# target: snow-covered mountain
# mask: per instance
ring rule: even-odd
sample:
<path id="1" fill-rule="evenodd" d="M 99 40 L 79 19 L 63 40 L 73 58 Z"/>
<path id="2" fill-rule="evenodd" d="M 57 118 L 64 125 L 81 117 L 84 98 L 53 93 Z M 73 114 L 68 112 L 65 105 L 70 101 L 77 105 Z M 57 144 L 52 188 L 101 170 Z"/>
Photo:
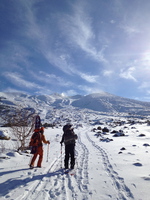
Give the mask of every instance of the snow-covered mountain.
<path id="1" fill-rule="evenodd" d="M 24 200 L 33 199 L 39 200 L 44 199 L 63 199 L 94 200 L 92 199 L 112 200 L 116 199 L 121 200 L 149 200 L 149 187 L 150 175 L 149 170 L 150 154 L 149 156 L 150 148 L 150 123 L 148 113 L 150 113 L 150 103 L 148 103 L 127 99 L 106 93 L 91 94 L 86 96 L 77 95 L 72 97 L 67 97 L 58 94 L 48 95 L 29 95 L 17 93 L 0 93 L 0 107 L 1 115 L 7 113 L 7 109 L 15 110 L 13 109 L 19 105 L 40 114 L 42 121 L 55 125 L 51 127 L 46 127 L 44 132 L 47 140 L 50 140 L 50 146 L 43 145 L 44 151 L 44 155 L 42 164 L 42 168 L 36 168 L 36 161 L 35 168 L 31 170 L 28 165 L 30 163 L 32 156 L 28 151 L 16 153 L 16 148 L 19 141 L 15 138 L 14 133 L 9 127 L 0 127 L 0 131 L 6 136 L 11 140 L 0 140 L 0 147 L 1 177 L 0 184 L 1 188 L 0 193 L 0 200 L 7 200 L 13 199 L 17 200 L 24 199 Z M 75 169 L 67 174 L 63 169 L 64 165 L 65 149 L 60 143 L 62 136 L 62 129 L 64 124 L 70 120 L 73 125 L 74 130 L 78 137 L 75 148 L 76 160 Z M 139 114 L 145 114 L 145 116 L 137 115 Z"/>
<path id="2" fill-rule="evenodd" d="M 150 102 L 144 102 L 117 96 L 104 92 L 91 94 L 84 96 L 81 95 L 71 96 L 70 97 L 59 94 L 45 95 L 30 95 L 19 93 L 4 93 L 0 92 L 0 107 L 7 106 L 11 107 L 20 105 L 21 106 L 29 108 L 33 108 L 39 113 L 43 112 L 45 109 L 48 113 L 49 110 L 66 108 L 66 109 L 70 108 L 89 109 L 94 111 L 112 113 L 116 113 L 120 112 L 143 115 L 149 115 L 150 113 Z"/>
<path id="3" fill-rule="evenodd" d="M 150 114 L 150 103 L 148 102 L 144 102 L 126 98 L 121 97 L 117 96 L 107 93 L 95 93 L 97 94 L 92 94 L 84 96 L 79 99 L 72 102 L 72 105 L 76 107 L 91 109 L 96 111 L 105 112 L 126 112 L 134 114 L 139 114 L 141 115 Z"/>

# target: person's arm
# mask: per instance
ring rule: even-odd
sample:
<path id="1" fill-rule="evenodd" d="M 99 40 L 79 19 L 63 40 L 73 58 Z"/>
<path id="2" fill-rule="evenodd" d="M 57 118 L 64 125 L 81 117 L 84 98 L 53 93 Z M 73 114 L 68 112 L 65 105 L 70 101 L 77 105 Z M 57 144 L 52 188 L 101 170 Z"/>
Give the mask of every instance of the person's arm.
<path id="1" fill-rule="evenodd" d="M 75 141 L 77 138 L 78 140 L 78 137 L 76 133 L 74 136 Z"/>
<path id="2" fill-rule="evenodd" d="M 64 135 L 63 133 L 62 139 L 60 143 L 62 146 L 62 144 L 64 141 Z"/>
<path id="3" fill-rule="evenodd" d="M 51 143 L 47 140 L 45 138 L 44 134 L 42 134 L 42 140 L 45 144 L 49 144 Z"/>

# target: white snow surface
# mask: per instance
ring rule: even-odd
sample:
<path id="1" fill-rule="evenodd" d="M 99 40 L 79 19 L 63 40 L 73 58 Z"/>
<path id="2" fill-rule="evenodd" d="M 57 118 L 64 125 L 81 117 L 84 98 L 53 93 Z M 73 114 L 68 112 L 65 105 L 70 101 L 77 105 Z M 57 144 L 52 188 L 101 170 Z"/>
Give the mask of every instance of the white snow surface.
<path id="1" fill-rule="evenodd" d="M 48 145 L 44 145 L 44 157 L 42 165 L 42 168 L 29 169 L 28 165 L 31 159 L 32 154 L 24 153 L 20 154 L 14 151 L 12 143 L 16 141 L 1 141 L 0 150 L 5 146 L 2 153 L 0 155 L 0 199 L 3 200 L 56 200 L 130 200 L 150 200 L 150 145 L 150 128 L 144 120 L 140 119 L 136 120 L 137 122 L 132 125 L 126 121 L 123 125 L 110 126 L 110 117 L 103 116 L 103 125 L 94 125 L 87 123 L 82 123 L 82 126 L 73 128 L 78 137 L 76 144 L 76 163 L 73 175 L 63 173 L 64 151 L 64 146 L 61 148 L 60 142 L 62 134 L 62 127 L 45 129 L 45 135 L 47 140 L 50 140 L 50 145 L 48 150 Z M 107 127 L 110 131 L 107 133 L 103 133 L 98 137 L 94 135 L 98 132 L 98 126 Z M 114 130 L 123 130 L 125 136 L 117 137 L 113 137 L 114 134 L 109 133 Z M 92 129 L 95 128 L 95 133 Z"/>

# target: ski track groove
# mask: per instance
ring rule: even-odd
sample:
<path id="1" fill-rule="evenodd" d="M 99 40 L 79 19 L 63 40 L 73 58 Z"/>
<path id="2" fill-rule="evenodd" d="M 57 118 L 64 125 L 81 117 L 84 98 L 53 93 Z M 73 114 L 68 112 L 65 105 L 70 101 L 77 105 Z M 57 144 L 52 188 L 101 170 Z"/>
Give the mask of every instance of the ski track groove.
<path id="1" fill-rule="evenodd" d="M 134 197 L 129 188 L 125 185 L 124 180 L 123 178 L 119 177 L 117 172 L 115 172 L 111 164 L 110 163 L 107 153 L 99 146 L 95 144 L 95 143 L 89 136 L 87 132 L 86 131 L 86 136 L 88 140 L 93 146 L 94 147 L 101 153 L 104 166 L 105 169 L 108 174 L 111 178 L 112 179 L 117 191 L 118 191 L 118 196 L 119 196 L 118 200 L 125 200 L 134 199 Z"/>
<path id="2" fill-rule="evenodd" d="M 63 171 L 59 167 L 61 163 L 61 155 L 56 159 L 53 162 L 50 166 L 46 168 L 42 174 L 42 178 L 39 180 L 32 180 L 35 181 L 31 184 L 25 189 L 23 194 L 19 195 L 20 196 L 14 199 L 17 200 L 23 199 L 25 200 L 32 199 L 37 199 L 44 197 L 45 200 L 52 199 L 57 200 L 59 197 L 64 200 L 70 200 L 70 196 L 74 200 L 78 200 L 78 193 L 82 194 L 82 200 L 88 200 L 88 158 L 89 152 L 86 146 L 81 141 L 80 135 L 79 138 L 78 144 L 80 145 L 82 153 L 81 152 L 80 166 L 83 166 L 78 169 L 74 169 L 76 170 L 76 174 L 75 175 L 65 174 L 62 175 Z M 44 176 L 44 174 L 48 174 L 50 173 L 54 173 L 54 175 L 52 176 Z M 48 182 L 50 182 L 52 186 L 49 188 L 46 187 Z M 34 179 L 34 175 L 31 172 L 32 178 L 30 179 Z M 33 168 L 34 172 L 38 170 Z M 59 173 L 57 175 L 57 169 Z M 12 192 L 15 193 L 15 191 Z"/>
<path id="3" fill-rule="evenodd" d="M 45 177 L 44 174 L 53 173 L 53 172 L 57 167 L 60 163 L 59 161 L 61 157 L 60 155 L 58 158 L 56 158 L 50 166 L 51 167 L 47 167 L 42 174 L 43 178 L 39 180 L 35 180 L 34 183 L 33 182 L 30 186 L 29 185 L 30 189 L 26 189 L 23 195 L 21 195 L 14 200 L 18 200 L 23 199 L 25 200 L 32 199 L 38 199 L 38 198 L 40 195 L 42 189 L 42 195 L 43 193 L 44 189 L 47 183 L 47 181 L 49 177 Z M 48 193 L 49 191 L 47 188 L 45 191 Z M 48 196 L 53 196 L 52 194 L 48 194 Z M 56 194 L 59 191 L 55 191 Z M 33 169 L 35 172 L 36 170 L 35 168 L 35 170 Z M 56 184 L 57 180 L 56 182 L 53 184 Z M 34 178 L 34 177 L 35 176 L 31 177 Z M 31 197 L 35 196 L 34 197 L 34 198 Z M 34 192 L 37 191 L 39 192 Z M 49 198 L 44 198 L 47 199 Z M 55 194 L 54 195 L 55 197 Z"/>
<path id="4" fill-rule="evenodd" d="M 83 152 L 79 154 L 81 155 L 81 158 L 77 161 L 79 162 L 80 160 L 80 165 L 78 166 L 80 166 L 77 171 L 78 171 L 77 175 L 76 176 L 76 181 L 80 191 L 83 195 L 83 198 L 81 199 L 85 200 L 84 199 L 88 200 L 88 192 L 89 194 L 88 187 L 89 182 L 88 171 L 88 165 L 89 155 L 89 151 L 85 144 L 83 142 L 82 144 L 80 133 L 78 135 L 78 144 L 79 144 L 81 148 L 80 153 L 81 151 Z M 78 149 L 77 152 L 79 151 Z"/>

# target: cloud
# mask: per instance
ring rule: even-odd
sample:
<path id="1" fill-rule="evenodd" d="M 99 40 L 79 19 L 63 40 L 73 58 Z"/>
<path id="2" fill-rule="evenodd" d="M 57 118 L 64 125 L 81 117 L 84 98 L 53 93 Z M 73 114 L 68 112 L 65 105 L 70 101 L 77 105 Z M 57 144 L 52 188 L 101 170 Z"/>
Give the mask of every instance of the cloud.
<path id="1" fill-rule="evenodd" d="M 115 20 L 111 20 L 110 23 L 112 24 L 116 23 Z"/>
<path id="2" fill-rule="evenodd" d="M 17 92 L 22 93 L 27 93 L 27 92 L 23 90 L 19 90 L 9 87 L 7 88 L 5 88 L 2 92 L 15 93 L 19 93 Z"/>
<path id="3" fill-rule="evenodd" d="M 90 75 L 83 73 L 79 73 L 82 79 L 83 79 L 90 83 L 96 83 L 97 81 L 98 76 Z"/>
<path id="4" fill-rule="evenodd" d="M 127 69 L 122 69 L 120 74 L 119 74 L 121 78 L 132 80 L 136 82 L 138 81 L 136 79 L 133 75 L 134 71 L 136 70 L 135 67 L 131 67 Z"/>
<path id="5" fill-rule="evenodd" d="M 66 47 L 65 42 L 58 39 L 57 37 L 60 37 L 61 34 L 57 26 L 58 22 L 57 21 L 57 15 L 52 17 L 49 16 L 49 13 L 47 13 L 47 17 L 51 24 L 51 20 L 53 20 L 55 24 L 55 27 L 51 27 L 47 21 L 43 21 L 43 23 L 41 24 L 37 14 L 38 10 L 37 6 L 37 10 L 32 8 L 34 8 L 34 1 L 29 2 L 31 3 L 24 3 L 24 6 L 26 10 L 25 14 L 26 24 L 24 34 L 25 38 L 31 43 L 33 48 L 34 48 L 34 51 L 40 54 L 47 60 L 49 64 L 59 69 L 63 72 L 70 75 L 75 73 L 74 66 L 71 61 L 70 52 Z"/>
<path id="6" fill-rule="evenodd" d="M 75 46 L 79 48 L 86 53 L 86 55 L 98 62 L 107 62 L 105 58 L 103 53 L 106 47 L 102 46 L 98 49 L 96 48 L 95 43 L 95 35 L 92 29 L 92 24 L 91 19 L 86 13 L 86 7 L 84 10 L 80 3 L 74 4 L 73 7 L 73 15 L 62 15 L 58 17 L 58 15 L 53 16 L 54 21 L 58 29 L 57 25 L 62 26 L 62 32 L 65 33 L 65 40 L 62 41 L 58 39 L 54 45 L 53 39 L 55 41 L 55 37 L 52 30 L 48 24 L 44 22 L 40 24 L 37 13 L 38 7 L 34 8 L 34 1 L 30 2 L 26 2 L 22 3 L 22 7 L 24 8 L 25 12 L 24 17 L 23 14 L 21 16 L 25 21 L 23 30 L 25 31 L 21 33 L 25 36 L 25 37 L 32 45 L 35 51 L 41 53 L 48 62 L 51 65 L 58 68 L 66 74 L 71 75 L 75 75 L 79 76 L 85 80 L 89 82 L 94 82 L 95 77 L 93 76 L 90 77 L 89 75 L 80 74 L 75 63 L 73 63 L 73 59 L 72 50 L 74 51 L 74 49 L 71 49 L 73 43 L 73 47 Z M 20 57 L 26 66 L 31 66 L 31 63 L 27 63 L 27 55 L 30 55 L 31 52 L 26 53 L 25 57 Z M 59 30 L 59 37 L 61 36 L 61 32 Z M 57 22 L 61 22 L 61 25 Z M 66 41 L 67 38 L 69 42 Z M 46 15 L 49 17 L 51 16 Z"/>
<path id="7" fill-rule="evenodd" d="M 92 18 L 87 14 L 86 9 L 88 10 L 87 5 L 82 5 L 83 1 L 82 3 L 80 2 L 73 6 L 73 13 L 69 15 L 64 15 L 62 19 L 61 17 L 60 24 L 61 30 L 64 34 L 67 39 L 68 39 L 68 43 L 69 45 L 73 45 L 75 49 L 76 48 L 79 49 L 86 53 L 87 56 L 96 61 L 102 63 L 107 63 L 107 61 L 104 56 L 104 54 L 105 46 L 99 44 L 99 46 L 97 46 L 95 34 L 93 31 L 92 20 Z"/>
<path id="8" fill-rule="evenodd" d="M 107 77 L 111 77 L 114 72 L 115 71 L 109 70 L 104 70 L 103 72 L 103 76 Z"/>
<path id="9" fill-rule="evenodd" d="M 8 80 L 13 84 L 20 87 L 33 89 L 34 88 L 41 88 L 40 86 L 35 83 L 28 81 L 24 80 L 22 76 L 23 75 L 18 74 L 20 73 L 10 72 L 4 72 L 3 74 L 7 80 Z"/>
<path id="10" fill-rule="evenodd" d="M 102 89 L 101 90 L 99 86 L 95 87 L 83 85 L 78 85 L 78 87 L 80 90 L 81 92 L 82 90 L 82 94 L 86 94 L 97 93 L 104 91 Z"/>
<path id="11" fill-rule="evenodd" d="M 74 90 L 67 90 L 63 92 L 62 95 L 65 96 L 73 96 L 77 94 L 78 93 Z"/>
<path id="12" fill-rule="evenodd" d="M 145 82 L 145 80 L 138 88 L 141 90 L 145 89 L 149 89 L 150 91 L 150 81 Z"/>
<path id="13" fill-rule="evenodd" d="M 139 85 L 138 90 L 143 93 L 144 92 L 145 97 L 142 98 L 142 100 L 149 101 L 150 99 L 149 94 L 150 96 L 150 81 L 144 81 Z M 149 96 L 146 96 L 147 95 Z"/>
<path id="14" fill-rule="evenodd" d="M 62 54 L 61 52 L 57 52 L 53 51 L 50 50 L 50 51 L 44 53 L 44 55 L 48 62 L 54 66 L 58 68 L 65 73 L 70 75 L 75 73 L 75 68 L 72 66 L 74 66 L 69 59 L 70 59 L 68 54 Z"/>
<path id="15" fill-rule="evenodd" d="M 40 81 L 45 82 L 49 84 L 55 85 L 56 86 L 58 85 L 64 87 L 69 87 L 73 85 L 73 83 L 69 81 L 67 81 L 63 78 L 55 75 L 56 74 L 49 74 L 42 71 L 38 72 L 40 73 L 40 77 L 38 74 L 37 77 Z M 36 76 L 35 74 L 34 76 Z"/>
<path id="16" fill-rule="evenodd" d="M 125 32 L 126 33 L 128 34 L 126 35 L 132 36 L 138 33 L 140 33 L 140 30 L 136 27 L 133 25 L 122 25 L 120 26 Z"/>

